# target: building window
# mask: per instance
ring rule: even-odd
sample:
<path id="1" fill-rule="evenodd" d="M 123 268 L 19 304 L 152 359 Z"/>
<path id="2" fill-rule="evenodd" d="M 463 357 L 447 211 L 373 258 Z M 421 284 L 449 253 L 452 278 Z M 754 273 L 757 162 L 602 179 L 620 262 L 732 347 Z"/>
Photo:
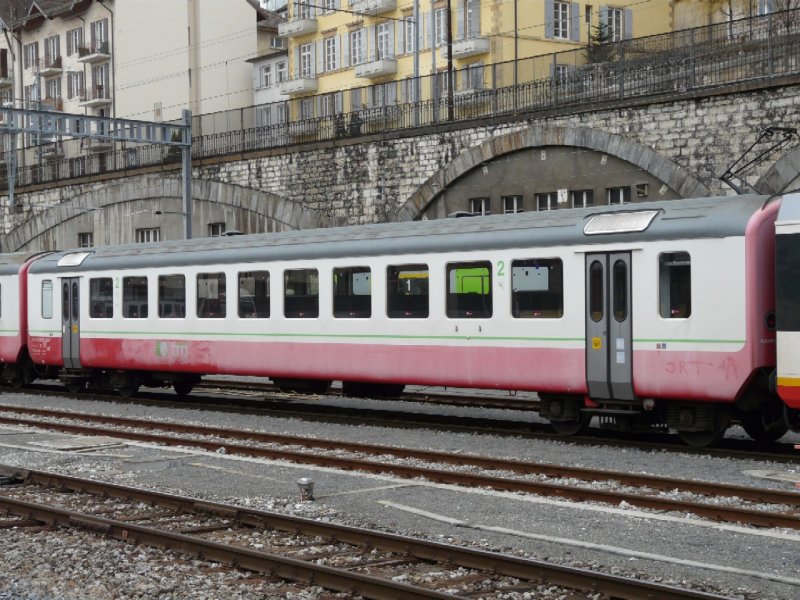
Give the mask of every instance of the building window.
<path id="1" fill-rule="evenodd" d="M 67 55 L 70 56 L 79 52 L 79 48 L 83 47 L 83 28 L 76 28 L 68 31 L 66 35 L 67 49 Z"/>
<path id="2" fill-rule="evenodd" d="M 615 205 L 627 203 L 631 201 L 631 187 L 615 187 L 607 189 L 607 199 L 609 205 Z"/>
<path id="3" fill-rule="evenodd" d="M 335 318 L 369 318 L 371 314 L 371 273 L 369 267 L 348 267 L 346 268 L 334 268 L 333 273 L 333 313 Z"/>
<path id="4" fill-rule="evenodd" d="M 284 316 L 288 318 L 317 318 L 319 314 L 319 277 L 317 269 L 292 269 L 284 271 Z"/>
<path id="5" fill-rule="evenodd" d="M 503 204 L 503 208 L 504 214 L 508 214 L 519 213 L 523 212 L 523 197 L 520 195 L 513 195 L 509 196 L 502 196 Z"/>
<path id="6" fill-rule="evenodd" d="M 108 19 L 103 19 L 90 23 L 90 36 L 92 47 L 92 51 L 95 52 L 101 51 L 106 52 L 109 50 L 104 47 L 108 40 Z"/>
<path id="7" fill-rule="evenodd" d="M 181 274 L 163 275 L 158 277 L 158 314 L 159 318 L 184 318 L 186 313 L 186 295 L 185 276 Z"/>
<path id="8" fill-rule="evenodd" d="M 270 106 L 258 108 L 256 112 L 256 126 L 261 127 L 267 127 L 271 125 L 271 110 Z"/>
<path id="9" fill-rule="evenodd" d="M 46 90 L 46 98 L 49 99 L 56 100 L 61 98 L 61 78 L 57 77 L 58 78 L 47 79 L 45 84 Z"/>
<path id="10" fill-rule="evenodd" d="M 312 17 L 312 11 L 309 2 L 305 1 L 296 2 L 294 6 L 295 10 L 294 11 L 296 19 L 307 19 Z"/>
<path id="11" fill-rule="evenodd" d="M 220 222 L 218 223 L 210 223 L 208 227 L 209 229 L 209 237 L 220 237 L 224 235 L 226 230 L 225 222 Z"/>
<path id="12" fill-rule="evenodd" d="M 107 278 L 92 278 L 89 282 L 90 293 L 89 306 L 90 317 L 95 318 L 113 318 L 113 279 L 109 277 Z"/>
<path id="13" fill-rule="evenodd" d="M 285 42 L 282 38 L 274 36 L 272 37 L 271 38 L 271 48 L 276 49 L 283 49 L 285 46 Z"/>
<path id="14" fill-rule="evenodd" d="M 560 39 L 569 39 L 569 20 L 570 4 L 566 2 L 555 1 L 553 5 L 553 24 L 554 28 L 553 33 L 554 37 Z"/>
<path id="15" fill-rule="evenodd" d="M 147 318 L 148 314 L 148 284 L 147 277 L 143 276 L 123 277 L 123 317 L 138 319 Z"/>
<path id="16" fill-rule="evenodd" d="M 160 228 L 143 228 L 141 229 L 137 229 L 135 233 L 136 241 L 138 243 L 147 243 L 156 242 L 160 241 Z"/>
<path id="17" fill-rule="evenodd" d="M 86 157 L 78 157 L 73 159 L 69 159 L 69 163 L 70 177 L 78 177 L 82 176 L 86 174 Z"/>
<path id="18" fill-rule="evenodd" d="M 393 23 L 389 22 L 382 22 L 377 27 L 377 50 L 376 59 L 391 58 L 394 54 L 393 50 L 390 46 L 390 28 L 394 27 Z"/>
<path id="19" fill-rule="evenodd" d="M 313 72 L 312 67 L 312 44 L 305 44 L 300 46 L 300 76 L 306 78 L 311 77 Z"/>
<path id="20" fill-rule="evenodd" d="M 300 103 L 300 119 L 310 119 L 314 118 L 314 103 L 313 98 L 303 98 Z"/>
<path id="21" fill-rule="evenodd" d="M 593 190 L 574 190 L 570 192 L 570 200 L 572 208 L 583 208 L 594 205 L 593 197 Z"/>
<path id="22" fill-rule="evenodd" d="M 357 65 L 363 63 L 365 59 L 364 31 L 360 29 L 350 32 L 350 60 L 353 65 Z"/>
<path id="23" fill-rule="evenodd" d="M 391 318 L 427 318 L 429 314 L 429 270 L 426 264 L 407 264 L 406 265 L 392 266 L 387 267 L 387 315 Z"/>
<path id="24" fill-rule="evenodd" d="M 491 263 L 482 261 L 478 262 L 452 263 L 447 265 L 447 284 L 446 313 L 449 318 L 488 318 L 492 316 L 492 292 Z"/>
<path id="25" fill-rule="evenodd" d="M 23 56 L 24 65 L 24 69 L 33 68 L 38 66 L 38 42 L 33 42 L 24 46 L 23 50 L 24 58 Z"/>
<path id="26" fill-rule="evenodd" d="M 287 114 L 288 114 L 287 105 L 282 103 L 277 106 L 277 123 L 280 124 L 286 123 L 288 119 Z"/>
<path id="27" fill-rule="evenodd" d="M 261 67 L 261 87 L 264 88 L 269 87 L 273 85 L 272 70 L 272 65 L 265 65 Z"/>
<path id="28" fill-rule="evenodd" d="M 486 197 L 479 198 L 470 198 L 470 212 L 474 215 L 481 215 L 483 216 L 491 214 L 490 198 Z"/>
<path id="29" fill-rule="evenodd" d="M 60 36 L 57 35 L 46 38 L 44 41 L 45 59 L 45 66 L 51 66 L 55 64 L 60 57 Z"/>
<path id="30" fill-rule="evenodd" d="M 561 259 L 529 259 L 525 260 L 514 260 L 511 265 L 512 283 L 512 317 L 517 318 L 561 318 L 563 314 L 563 267 Z"/>
<path id="31" fill-rule="evenodd" d="M 226 283 L 225 272 L 220 273 L 200 274 L 197 275 L 197 318 L 214 318 L 218 319 L 225 318 L 226 314 Z"/>
<path id="32" fill-rule="evenodd" d="M 688 318 L 691 314 L 691 260 L 688 252 L 663 253 L 659 257 L 659 311 L 662 318 Z"/>
<path id="33" fill-rule="evenodd" d="M 592 5 L 585 5 L 585 22 L 587 25 L 591 25 L 591 20 L 593 8 Z"/>
<path id="34" fill-rule="evenodd" d="M 332 71 L 339 68 L 338 37 L 335 36 L 324 39 L 324 55 L 325 71 Z"/>
<path id="35" fill-rule="evenodd" d="M 94 246 L 93 239 L 93 232 L 82 232 L 78 234 L 78 247 L 83 248 L 90 248 Z"/>
<path id="36" fill-rule="evenodd" d="M 636 195 L 636 199 L 643 199 L 649 197 L 649 187 L 648 183 L 639 183 L 635 185 Z"/>
<path id="37" fill-rule="evenodd" d="M 323 0 L 322 4 L 323 8 L 326 13 L 332 12 L 337 8 L 336 4 L 338 0 Z"/>
<path id="38" fill-rule="evenodd" d="M 413 16 L 406 16 L 404 22 L 404 48 L 406 53 L 413 53 L 415 50 L 417 42 L 416 37 L 416 28 Z"/>
<path id="39" fill-rule="evenodd" d="M 447 13 L 445 8 L 438 8 L 434 14 L 434 29 L 435 33 L 434 38 L 435 46 L 440 46 L 445 44 L 447 40 Z"/>
<path id="40" fill-rule="evenodd" d="M 276 64 L 276 77 L 277 83 L 281 83 L 287 80 L 287 65 L 285 61 L 281 61 Z"/>
<path id="41" fill-rule="evenodd" d="M 547 193 L 536 193 L 536 202 L 537 210 L 542 211 L 558 209 L 558 198 L 557 192 L 551 192 Z"/>
<path id="42" fill-rule="evenodd" d="M 68 94 L 68 99 L 77 98 L 83 98 L 84 94 L 84 74 L 81 70 L 76 72 L 67 72 Z"/>
<path id="43" fill-rule="evenodd" d="M 268 318 L 270 315 L 270 279 L 269 272 L 263 271 L 255 271 L 251 272 L 240 272 L 238 275 L 239 286 L 238 307 L 238 316 L 241 318 Z"/>
<path id="44" fill-rule="evenodd" d="M 558 86 L 564 86 L 568 82 L 569 70 L 569 66 L 560 64 L 556 64 L 553 71 L 555 83 Z"/>
<path id="45" fill-rule="evenodd" d="M 480 9 L 479 0 L 466 0 L 465 20 L 466 38 L 471 39 L 480 36 L 480 23 L 479 19 L 480 13 Z"/>
<path id="46" fill-rule="evenodd" d="M 617 42 L 622 40 L 624 36 L 623 25 L 623 9 L 617 8 L 607 8 L 606 35 L 609 42 Z"/>

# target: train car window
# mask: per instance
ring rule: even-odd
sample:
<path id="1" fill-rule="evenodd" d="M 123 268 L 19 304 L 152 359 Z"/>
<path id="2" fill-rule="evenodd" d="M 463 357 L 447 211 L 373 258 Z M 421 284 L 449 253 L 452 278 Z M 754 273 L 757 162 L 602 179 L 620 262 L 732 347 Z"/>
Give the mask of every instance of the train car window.
<path id="1" fill-rule="evenodd" d="M 72 322 L 78 321 L 79 317 L 79 304 L 78 283 L 73 281 L 72 286 Z"/>
<path id="2" fill-rule="evenodd" d="M 612 268 L 613 288 L 612 309 L 615 320 L 620 323 L 626 321 L 628 314 L 628 271 L 626 263 L 621 260 L 616 260 Z"/>
<path id="3" fill-rule="evenodd" d="M 238 275 L 239 286 L 238 309 L 238 316 L 241 318 L 268 318 L 270 315 L 270 276 L 269 272 L 263 271 L 256 271 L 252 272 L 240 272 Z"/>
<path id="4" fill-rule="evenodd" d="M 181 274 L 176 274 L 172 275 L 163 275 L 158 277 L 158 316 L 161 318 L 185 318 L 186 312 L 186 293 L 185 276 Z"/>
<path id="5" fill-rule="evenodd" d="M 90 293 L 89 306 L 89 313 L 91 318 L 113 318 L 113 283 L 112 278 L 108 278 L 92 278 L 89 282 Z"/>
<path id="6" fill-rule="evenodd" d="M 526 259 L 512 261 L 511 269 L 512 281 L 512 317 L 517 318 L 561 318 L 563 314 L 563 265 L 561 259 Z"/>
<path id="7" fill-rule="evenodd" d="M 69 284 L 65 281 L 62 285 L 62 319 L 68 322 L 69 318 Z"/>
<path id="8" fill-rule="evenodd" d="M 387 314 L 389 318 L 427 318 L 429 314 L 429 270 L 426 264 L 407 264 L 387 267 Z"/>
<path id="9" fill-rule="evenodd" d="M 197 318 L 225 318 L 226 314 L 226 282 L 225 273 L 220 273 L 198 274 L 197 279 Z"/>
<path id="10" fill-rule="evenodd" d="M 659 311 L 661 317 L 670 319 L 681 318 L 688 318 L 691 314 L 691 259 L 688 252 L 674 252 L 672 253 L 664 253 L 659 255 Z"/>
<path id="11" fill-rule="evenodd" d="M 148 284 L 147 277 L 143 276 L 123 277 L 123 318 L 140 319 L 147 318 L 148 314 Z"/>
<path id="12" fill-rule="evenodd" d="M 600 322 L 604 317 L 604 268 L 600 261 L 593 261 L 589 269 L 589 309 L 590 317 L 593 322 Z"/>
<path id="13" fill-rule="evenodd" d="M 41 310 L 42 318 L 47 319 L 53 319 L 53 283 L 50 279 L 42 281 L 41 296 L 41 303 L 42 305 Z"/>
<path id="14" fill-rule="evenodd" d="M 335 318 L 369 318 L 371 314 L 371 273 L 369 267 L 348 267 L 346 268 L 334 268 L 333 273 L 333 309 Z"/>
<path id="15" fill-rule="evenodd" d="M 487 261 L 474 262 L 452 263 L 447 265 L 447 282 L 446 313 L 449 318 L 488 318 L 492 316 L 492 288 L 491 263 Z"/>
<path id="16" fill-rule="evenodd" d="M 319 314 L 319 277 L 317 269 L 293 269 L 284 271 L 284 316 L 288 318 L 317 318 Z"/>

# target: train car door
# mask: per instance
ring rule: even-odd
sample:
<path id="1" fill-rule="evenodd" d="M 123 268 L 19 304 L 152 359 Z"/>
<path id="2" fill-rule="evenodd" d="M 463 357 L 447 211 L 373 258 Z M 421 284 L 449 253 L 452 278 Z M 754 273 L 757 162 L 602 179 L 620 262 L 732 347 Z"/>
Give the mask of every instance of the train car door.
<path id="1" fill-rule="evenodd" d="M 79 346 L 80 342 L 80 330 L 79 309 L 80 305 L 79 290 L 79 278 L 61 278 L 62 333 L 62 354 L 65 369 L 81 369 Z"/>
<path id="2" fill-rule="evenodd" d="M 590 397 L 599 399 L 634 400 L 632 373 L 631 276 L 631 252 L 617 252 L 612 253 L 591 253 L 586 255 L 586 353 L 587 385 Z"/>

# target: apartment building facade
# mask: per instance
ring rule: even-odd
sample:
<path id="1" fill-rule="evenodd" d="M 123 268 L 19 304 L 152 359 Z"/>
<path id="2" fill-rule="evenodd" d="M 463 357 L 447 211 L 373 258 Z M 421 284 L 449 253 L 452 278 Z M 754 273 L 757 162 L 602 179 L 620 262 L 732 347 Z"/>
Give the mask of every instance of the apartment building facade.
<path id="1" fill-rule="evenodd" d="M 211 113 L 252 104 L 254 95 L 252 68 L 246 61 L 257 54 L 257 22 L 265 13 L 255 0 L 166 2 L 158 0 L 29 0 L 9 3 L 2 10 L 3 30 L 0 34 L 0 105 L 100 116 L 155 121 L 179 120 L 183 110 L 188 108 L 194 114 Z M 29 138 L 17 141 L 18 146 L 40 148 L 21 154 L 21 162 L 62 156 L 65 151 L 78 157 L 107 152 L 113 146 L 108 142 L 51 145 L 52 140 Z"/>
<path id="2" fill-rule="evenodd" d="M 556 0 L 499 0 L 492 2 L 475 0 L 294 0 L 289 3 L 287 21 L 279 26 L 280 34 L 288 40 L 290 79 L 281 85 L 282 92 L 297 101 L 292 103 L 292 118 L 326 117 L 334 112 L 359 110 L 363 107 L 424 100 L 451 94 L 468 94 L 486 87 L 499 87 L 559 74 L 576 65 L 537 62 L 535 68 L 513 63 L 532 57 L 579 48 L 594 44 L 672 31 L 673 24 L 672 0 L 654 0 L 644 3 L 634 0 L 622 0 L 613 6 Z M 506 63 L 503 68 L 486 69 L 486 65 Z M 323 98 L 313 103 L 309 97 L 316 95 Z M 347 89 L 355 91 L 343 96 L 340 92 Z"/>

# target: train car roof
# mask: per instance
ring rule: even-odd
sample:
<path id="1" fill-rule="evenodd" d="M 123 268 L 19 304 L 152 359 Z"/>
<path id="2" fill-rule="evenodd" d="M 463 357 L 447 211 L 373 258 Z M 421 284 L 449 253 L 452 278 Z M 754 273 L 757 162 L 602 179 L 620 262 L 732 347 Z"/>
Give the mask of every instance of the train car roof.
<path id="1" fill-rule="evenodd" d="M 602 245 L 649 241 L 742 236 L 749 219 L 771 199 L 767 196 L 742 195 L 666 201 L 517 214 L 378 224 L 234 236 L 98 247 L 53 253 L 36 261 L 29 272 L 39 273 L 259 262 L 278 260 L 306 260 L 384 255 L 423 254 L 522 247 L 548 247 L 564 245 Z"/>

